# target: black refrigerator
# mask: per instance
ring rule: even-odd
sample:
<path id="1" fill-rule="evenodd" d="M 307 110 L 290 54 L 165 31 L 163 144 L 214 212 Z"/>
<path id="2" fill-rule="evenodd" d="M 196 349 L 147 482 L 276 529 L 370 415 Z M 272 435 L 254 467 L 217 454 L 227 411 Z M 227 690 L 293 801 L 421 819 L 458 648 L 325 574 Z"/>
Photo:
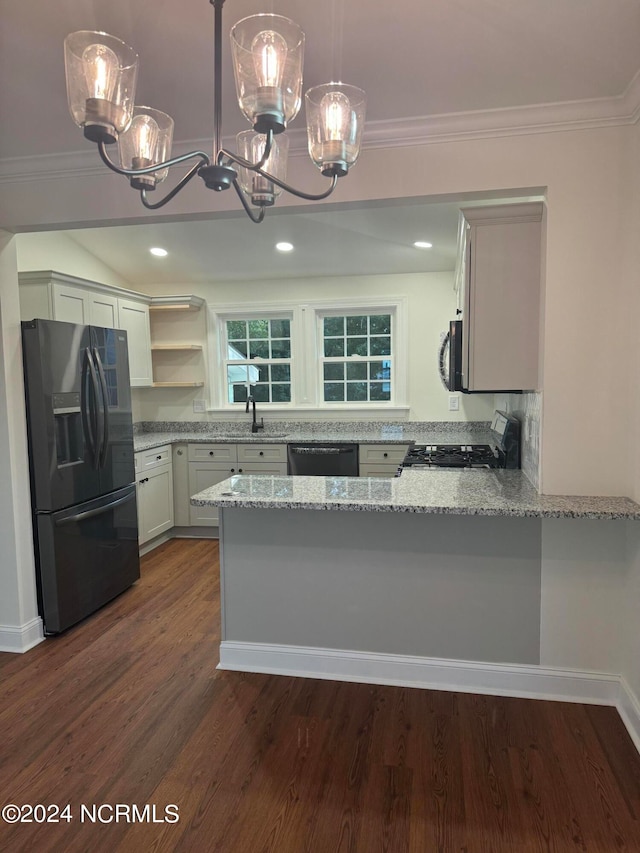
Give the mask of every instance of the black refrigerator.
<path id="1" fill-rule="evenodd" d="M 126 331 L 38 319 L 22 323 L 22 333 L 34 536 L 39 608 L 47 635 L 57 634 L 86 617 L 132 585 L 140 577 L 131 402 Z"/>

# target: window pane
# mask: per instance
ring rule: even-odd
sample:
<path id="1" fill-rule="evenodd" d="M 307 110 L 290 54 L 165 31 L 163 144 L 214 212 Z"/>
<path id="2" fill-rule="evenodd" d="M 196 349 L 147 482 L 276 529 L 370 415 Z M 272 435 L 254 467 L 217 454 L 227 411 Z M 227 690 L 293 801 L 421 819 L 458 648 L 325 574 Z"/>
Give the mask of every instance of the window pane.
<path id="1" fill-rule="evenodd" d="M 353 336 L 354 335 L 367 335 L 367 316 L 352 316 L 346 318 L 346 327 L 347 335 Z"/>
<path id="2" fill-rule="evenodd" d="M 267 341 L 257 340 L 250 340 L 249 358 L 262 358 L 269 359 L 269 345 Z"/>
<path id="3" fill-rule="evenodd" d="M 290 340 L 286 340 L 273 340 L 271 344 L 272 354 L 272 358 L 291 358 L 291 349 Z"/>
<path id="4" fill-rule="evenodd" d="M 329 402 L 332 401 L 344 401 L 344 384 L 342 383 L 324 382 L 324 400 Z"/>
<path id="5" fill-rule="evenodd" d="M 271 364 L 271 377 L 273 382 L 280 381 L 290 382 L 290 365 L 286 364 Z"/>
<path id="6" fill-rule="evenodd" d="M 324 344 L 324 353 L 325 357 L 340 357 L 344 356 L 344 339 L 325 339 Z"/>
<path id="7" fill-rule="evenodd" d="M 367 380 L 367 362 L 357 362 L 355 363 L 348 363 L 346 366 L 346 375 L 348 380 Z"/>
<path id="8" fill-rule="evenodd" d="M 245 383 L 248 381 L 247 376 L 247 367 L 238 365 L 227 365 L 227 384 L 240 383 Z"/>
<path id="9" fill-rule="evenodd" d="M 269 388 L 268 384 L 258 384 L 251 387 L 251 394 L 256 402 L 269 402 Z"/>
<path id="10" fill-rule="evenodd" d="M 372 361 L 370 364 L 370 376 L 371 380 L 390 380 L 390 361 Z"/>
<path id="11" fill-rule="evenodd" d="M 290 322 L 288 319 L 270 320 L 271 338 L 290 338 Z"/>
<path id="12" fill-rule="evenodd" d="M 247 345 L 246 341 L 235 341 L 229 344 L 228 349 L 228 358 L 231 360 L 239 360 L 246 359 L 247 355 Z"/>
<path id="13" fill-rule="evenodd" d="M 227 336 L 228 340 L 242 339 L 247 337 L 247 330 L 246 321 L 242 320 L 234 320 L 232 321 L 227 321 Z"/>
<path id="14" fill-rule="evenodd" d="M 390 390 L 389 383 L 371 382 L 370 385 L 370 399 L 373 401 L 390 401 Z"/>
<path id="15" fill-rule="evenodd" d="M 370 327 L 370 335 L 383 334 L 391 334 L 391 316 L 387 314 L 388 315 L 373 315 L 369 317 Z"/>
<path id="16" fill-rule="evenodd" d="M 344 335 L 344 317 L 324 317 L 324 336 L 340 336 Z"/>
<path id="17" fill-rule="evenodd" d="M 267 364 L 259 364 L 261 365 L 256 365 L 257 369 L 257 376 L 251 377 L 252 382 L 268 383 L 269 381 L 270 366 Z"/>
<path id="18" fill-rule="evenodd" d="M 370 355 L 390 355 L 390 336 L 380 336 L 370 338 Z"/>
<path id="19" fill-rule="evenodd" d="M 247 389 L 245 385 L 229 385 L 230 391 L 230 402 L 246 402 L 247 398 Z"/>
<path id="20" fill-rule="evenodd" d="M 367 382 L 347 382 L 347 400 L 352 401 L 367 401 Z"/>
<path id="21" fill-rule="evenodd" d="M 272 384 L 272 402 L 291 402 L 291 388 L 290 384 L 281 383 L 283 384 Z"/>
<path id="22" fill-rule="evenodd" d="M 268 338 L 269 332 L 269 321 L 266 319 L 260 319 L 256 320 L 251 320 L 248 322 L 249 336 L 250 339 L 261 339 Z"/>
<path id="23" fill-rule="evenodd" d="M 324 366 L 324 380 L 331 380 L 342 381 L 344 378 L 344 364 L 340 363 L 326 363 Z"/>
<path id="24" fill-rule="evenodd" d="M 367 338 L 357 338 L 347 338 L 347 356 L 358 355 L 366 356 L 368 354 L 367 349 Z"/>

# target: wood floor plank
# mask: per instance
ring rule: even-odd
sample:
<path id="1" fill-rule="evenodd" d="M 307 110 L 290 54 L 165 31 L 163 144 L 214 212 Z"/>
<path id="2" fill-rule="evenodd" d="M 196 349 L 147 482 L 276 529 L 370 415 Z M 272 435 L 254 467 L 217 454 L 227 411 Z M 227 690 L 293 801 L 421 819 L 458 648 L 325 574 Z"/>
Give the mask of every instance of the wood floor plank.
<path id="1" fill-rule="evenodd" d="M 640 759 L 616 711 L 611 708 L 218 671 L 219 618 L 218 547 L 213 540 L 172 540 L 143 558 L 141 581 L 88 620 L 22 655 L 0 655 L 0 803 L 70 803 L 75 813 L 72 823 L 0 825 L 0 850 L 5 853 L 135 853 L 463 853 L 640 853 Z M 154 806 L 162 819 L 169 804 L 179 807 L 179 821 L 79 820 L 80 804 L 128 808 Z"/>

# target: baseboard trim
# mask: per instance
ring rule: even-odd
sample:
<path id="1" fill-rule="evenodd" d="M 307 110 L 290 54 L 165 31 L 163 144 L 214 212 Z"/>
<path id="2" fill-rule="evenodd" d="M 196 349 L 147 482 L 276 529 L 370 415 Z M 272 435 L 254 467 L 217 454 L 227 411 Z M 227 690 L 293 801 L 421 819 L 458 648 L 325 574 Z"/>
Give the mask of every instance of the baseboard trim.
<path id="1" fill-rule="evenodd" d="M 317 678 L 487 694 L 613 705 L 617 704 L 620 688 L 620 678 L 606 673 L 548 668 L 532 665 L 497 664 L 315 648 L 223 641 L 220 646 L 220 669 L 236 670 Z"/>
<path id="2" fill-rule="evenodd" d="M 6 626 L 0 625 L 0 652 L 23 653 L 32 648 L 44 640 L 43 624 L 40 617 L 36 617 L 25 624 L 21 626 Z"/>
<path id="3" fill-rule="evenodd" d="M 619 713 L 636 748 L 640 754 L 640 700 L 633 692 L 624 678 L 621 678 L 617 708 Z"/>

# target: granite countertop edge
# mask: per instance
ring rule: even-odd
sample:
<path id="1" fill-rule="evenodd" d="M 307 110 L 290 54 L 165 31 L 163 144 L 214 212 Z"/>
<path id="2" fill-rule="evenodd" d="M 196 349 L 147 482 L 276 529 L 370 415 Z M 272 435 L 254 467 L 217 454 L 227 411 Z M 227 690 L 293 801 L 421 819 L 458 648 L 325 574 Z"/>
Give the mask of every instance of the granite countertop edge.
<path id="1" fill-rule="evenodd" d="M 520 471 L 441 471 L 404 472 L 401 478 L 339 478 L 279 477 L 246 475 L 234 476 L 191 497 L 191 504 L 197 506 L 219 506 L 223 508 L 318 510 L 361 512 L 377 512 L 559 519 L 640 520 L 640 505 L 626 497 L 539 495 Z"/>

